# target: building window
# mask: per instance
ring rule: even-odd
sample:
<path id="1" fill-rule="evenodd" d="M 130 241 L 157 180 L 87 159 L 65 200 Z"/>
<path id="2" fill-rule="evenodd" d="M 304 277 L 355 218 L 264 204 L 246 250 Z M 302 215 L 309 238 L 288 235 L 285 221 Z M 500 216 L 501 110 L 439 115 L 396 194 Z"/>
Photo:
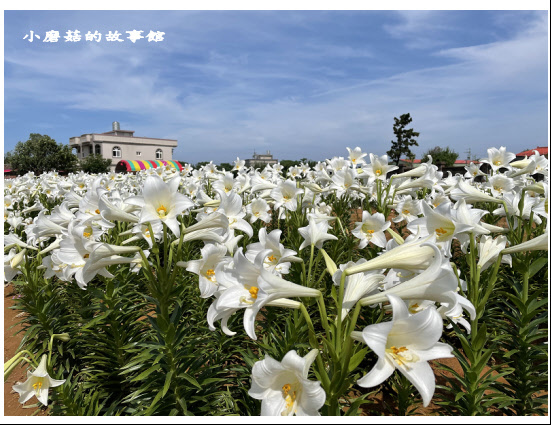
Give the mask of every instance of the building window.
<path id="1" fill-rule="evenodd" d="M 95 154 L 97 155 L 101 155 L 101 146 L 98 144 L 96 144 L 95 147 Z"/>
<path id="2" fill-rule="evenodd" d="M 163 153 L 161 149 L 157 149 L 156 152 L 156 159 L 158 160 L 162 160 L 163 158 Z"/>
<path id="3" fill-rule="evenodd" d="M 121 156 L 121 151 L 120 147 L 116 146 L 114 146 L 112 152 L 112 156 L 116 158 L 120 158 L 122 155 Z"/>
<path id="4" fill-rule="evenodd" d="M 141 152 L 140 151 L 136 151 L 136 156 L 141 156 Z"/>

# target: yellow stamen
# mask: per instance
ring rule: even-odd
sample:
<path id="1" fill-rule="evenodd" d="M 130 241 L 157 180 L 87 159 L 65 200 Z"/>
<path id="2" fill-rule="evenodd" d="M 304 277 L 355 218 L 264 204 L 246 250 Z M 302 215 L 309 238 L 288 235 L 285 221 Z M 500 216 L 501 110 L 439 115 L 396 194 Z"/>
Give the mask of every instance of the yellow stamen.
<path id="1" fill-rule="evenodd" d="M 413 314 L 417 313 L 419 308 L 419 304 L 418 303 L 414 303 L 416 304 L 411 305 L 408 309 L 411 314 Z"/>
<path id="2" fill-rule="evenodd" d="M 42 381 L 39 381 L 32 385 L 32 386 L 35 391 L 38 392 L 41 390 L 42 386 Z"/>
<path id="3" fill-rule="evenodd" d="M 215 280 L 215 273 L 214 269 L 208 269 L 206 272 L 207 279 L 214 282 Z"/>
<path id="4" fill-rule="evenodd" d="M 380 176 L 382 174 L 382 170 L 378 169 L 375 171 L 375 175 L 378 176 Z"/>
<path id="5" fill-rule="evenodd" d="M 86 254 L 82 257 L 85 259 L 89 258 L 89 254 Z"/>
<path id="6" fill-rule="evenodd" d="M 446 230 L 441 227 L 442 228 L 439 228 L 435 229 L 435 231 L 437 235 L 437 237 L 441 237 L 449 232 L 446 231 Z"/>
<path id="7" fill-rule="evenodd" d="M 167 210 L 165 206 L 163 205 L 161 205 L 157 210 L 159 217 L 164 218 L 166 216 Z"/>
<path id="8" fill-rule="evenodd" d="M 276 259 L 275 255 L 272 255 L 268 257 L 268 259 L 271 263 L 272 262 L 276 261 L 277 257 Z"/>
<path id="9" fill-rule="evenodd" d="M 291 389 L 291 385 L 289 384 L 285 384 L 282 388 L 282 390 L 284 394 L 285 398 L 286 397 Z"/>
<path id="10" fill-rule="evenodd" d="M 403 209 L 403 214 L 408 214 L 411 212 L 409 210 L 405 209 L 404 211 Z"/>
<path id="11" fill-rule="evenodd" d="M 87 238 L 89 238 L 91 235 L 91 233 L 85 232 L 83 232 L 83 236 Z"/>
<path id="12" fill-rule="evenodd" d="M 257 299 L 259 289 L 257 288 L 259 287 L 251 287 L 249 290 L 249 292 L 251 296 L 251 298 L 256 299 Z"/>
<path id="13" fill-rule="evenodd" d="M 95 212 L 96 214 L 100 214 L 100 210 L 98 209 L 96 209 Z"/>

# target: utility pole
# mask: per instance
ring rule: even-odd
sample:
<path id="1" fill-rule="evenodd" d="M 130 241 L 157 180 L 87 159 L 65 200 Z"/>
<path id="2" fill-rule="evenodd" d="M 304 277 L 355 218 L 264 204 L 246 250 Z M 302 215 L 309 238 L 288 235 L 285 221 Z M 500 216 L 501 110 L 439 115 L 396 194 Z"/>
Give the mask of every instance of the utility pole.
<path id="1" fill-rule="evenodd" d="M 471 161 L 471 148 L 468 148 L 468 150 L 464 152 L 467 153 L 467 161 Z"/>

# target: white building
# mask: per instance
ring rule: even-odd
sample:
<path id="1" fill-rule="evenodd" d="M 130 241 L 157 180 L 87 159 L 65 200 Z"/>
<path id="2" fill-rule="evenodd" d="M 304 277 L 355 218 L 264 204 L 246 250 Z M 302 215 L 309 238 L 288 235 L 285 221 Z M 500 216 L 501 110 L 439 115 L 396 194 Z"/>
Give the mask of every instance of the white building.
<path id="1" fill-rule="evenodd" d="M 278 160 L 273 158 L 273 156 L 269 150 L 264 154 L 258 154 L 255 152 L 252 159 L 246 159 L 245 161 L 245 165 L 254 167 L 268 165 L 273 165 L 278 163 Z"/>
<path id="2" fill-rule="evenodd" d="M 112 160 L 111 169 L 113 172 L 118 162 L 122 160 L 158 160 L 171 161 L 174 150 L 177 146 L 177 140 L 142 137 L 134 137 L 134 131 L 126 130 L 120 130 L 120 124 L 113 121 L 112 132 L 84 134 L 79 137 L 71 137 L 69 143 L 79 159 L 85 158 L 93 153 L 102 155 L 103 158 Z"/>

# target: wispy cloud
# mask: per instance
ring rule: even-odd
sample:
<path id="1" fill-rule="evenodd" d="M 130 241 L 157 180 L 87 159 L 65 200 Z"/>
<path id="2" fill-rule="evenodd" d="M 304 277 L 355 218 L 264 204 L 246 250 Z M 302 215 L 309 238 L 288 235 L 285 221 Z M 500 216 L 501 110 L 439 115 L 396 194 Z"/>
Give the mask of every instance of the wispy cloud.
<path id="1" fill-rule="evenodd" d="M 414 116 L 413 127 L 421 133 L 418 155 L 437 145 L 454 147 L 461 155 L 469 147 L 481 157 L 489 146 L 509 145 L 515 151 L 547 141 L 547 14 L 532 14 L 529 22 L 507 37 L 497 36 L 499 29 L 490 28 L 483 38 L 472 34 L 467 42 L 448 28 L 464 25 L 452 12 L 363 13 L 251 12 L 153 12 L 149 17 L 141 13 L 110 16 L 81 13 L 58 15 L 57 25 L 86 26 L 86 22 L 100 22 L 99 31 L 118 26 L 119 31 L 149 27 L 151 22 L 163 22 L 159 29 L 167 32 L 167 42 L 156 45 L 120 43 L 119 47 L 102 43 L 73 46 L 21 46 L 20 40 L 6 40 L 5 58 L 6 132 L 15 135 L 17 126 L 25 119 L 24 108 L 31 108 L 35 114 L 52 112 L 66 138 L 94 129 L 99 132 L 108 130 L 107 115 L 145 136 L 175 138 L 180 142 L 174 158 L 195 162 L 201 160 L 230 161 L 237 156 L 247 157 L 254 151 L 271 150 L 278 159 L 306 157 L 316 159 L 346 154 L 345 146 L 361 146 L 366 150 L 383 155 L 391 143 L 393 117 L 409 111 Z M 76 117 L 72 127 L 67 117 Z M 38 115 L 33 122 L 45 122 Z"/>

